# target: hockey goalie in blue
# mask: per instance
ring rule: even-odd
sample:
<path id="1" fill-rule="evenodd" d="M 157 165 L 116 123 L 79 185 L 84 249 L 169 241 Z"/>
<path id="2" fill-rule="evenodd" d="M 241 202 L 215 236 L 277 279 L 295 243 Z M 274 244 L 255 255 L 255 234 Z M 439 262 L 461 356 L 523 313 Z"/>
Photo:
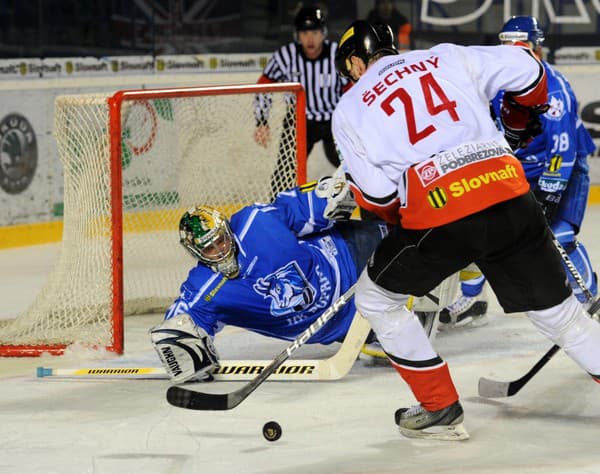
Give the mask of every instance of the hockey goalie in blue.
<path id="1" fill-rule="evenodd" d="M 214 335 L 225 325 L 233 325 L 275 338 L 293 340 L 312 323 L 355 283 L 369 256 L 387 232 L 383 222 L 348 220 L 355 204 L 341 172 L 314 183 L 280 193 L 272 203 L 250 205 L 233 214 L 229 220 L 217 210 L 204 206 L 198 206 L 186 212 L 180 220 L 180 239 L 182 244 L 198 262 L 182 285 L 180 294 L 168 310 L 163 323 L 151 330 L 152 341 L 173 382 L 180 383 L 211 371 L 218 363 L 218 356 L 212 342 Z M 356 309 L 352 300 L 307 342 L 325 344 L 343 340 L 355 314 Z"/>

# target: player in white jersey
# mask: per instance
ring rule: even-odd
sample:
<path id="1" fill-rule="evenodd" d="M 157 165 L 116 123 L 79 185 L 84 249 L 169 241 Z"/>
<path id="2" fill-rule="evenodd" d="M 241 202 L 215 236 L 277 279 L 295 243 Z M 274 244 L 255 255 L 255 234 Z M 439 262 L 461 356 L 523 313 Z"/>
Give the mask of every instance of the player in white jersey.
<path id="1" fill-rule="evenodd" d="M 398 54 L 388 48 L 378 49 L 377 31 L 365 21 L 354 22 L 341 36 L 336 62 L 339 71 L 356 82 L 340 101 L 333 115 L 333 134 L 356 202 L 396 226 L 378 246 L 357 283 L 356 305 L 371 325 L 394 367 L 409 385 L 419 405 L 398 410 L 394 418 L 404 436 L 457 440 L 469 438 L 463 423 L 463 410 L 447 365 L 435 351 L 413 312 L 405 308 L 410 294 L 422 296 L 450 276 L 473 262 L 483 271 L 506 313 L 525 311 L 532 323 L 596 380 L 600 381 L 600 325 L 589 318 L 568 285 L 561 258 L 554 246 L 543 213 L 529 189 L 522 166 L 513 155 L 506 140 L 489 115 L 489 101 L 501 90 L 505 90 L 501 116 L 507 137 L 525 139 L 528 120 L 546 109 L 547 94 L 545 69 L 528 48 L 501 45 L 466 47 L 450 44 Z"/>

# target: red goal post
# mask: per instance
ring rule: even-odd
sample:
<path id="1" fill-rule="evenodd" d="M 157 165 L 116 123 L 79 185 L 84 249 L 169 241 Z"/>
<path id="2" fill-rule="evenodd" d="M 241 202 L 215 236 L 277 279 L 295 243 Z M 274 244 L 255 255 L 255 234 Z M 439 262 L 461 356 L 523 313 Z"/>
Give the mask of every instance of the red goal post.
<path id="1" fill-rule="evenodd" d="M 164 312 L 179 292 L 179 286 L 194 263 L 180 246 L 177 226 L 183 211 L 196 204 L 212 205 L 228 215 L 253 202 L 268 202 L 276 192 L 306 182 L 306 141 L 305 94 L 301 85 L 296 83 L 265 84 L 126 90 L 111 94 L 89 94 L 60 96 L 56 99 L 54 133 L 64 171 L 64 221 L 60 257 L 46 284 L 30 307 L 14 319 L 0 325 L 0 356 L 37 356 L 44 353 L 61 354 L 71 345 L 106 349 L 121 354 L 124 348 L 124 315 Z M 268 126 L 268 140 L 259 144 L 254 134 L 259 126 Z"/>

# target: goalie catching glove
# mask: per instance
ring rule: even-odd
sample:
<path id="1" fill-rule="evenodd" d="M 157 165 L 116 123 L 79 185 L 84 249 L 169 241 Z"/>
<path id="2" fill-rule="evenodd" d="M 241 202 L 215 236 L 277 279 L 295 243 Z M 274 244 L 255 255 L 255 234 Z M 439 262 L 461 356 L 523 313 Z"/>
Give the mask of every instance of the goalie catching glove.
<path id="1" fill-rule="evenodd" d="M 150 331 L 152 343 L 173 383 L 178 384 L 195 379 L 206 381 L 212 380 L 211 372 L 219 367 L 219 358 L 210 336 L 201 328 L 194 323 L 188 314 L 183 313 L 166 320 L 154 327 Z"/>
<path id="2" fill-rule="evenodd" d="M 320 179 L 315 190 L 316 196 L 327 199 L 327 204 L 323 214 L 325 218 L 332 220 L 348 220 L 357 206 L 352 193 L 345 178 L 345 173 L 340 165 L 332 176 L 327 176 Z"/>
<path id="3" fill-rule="evenodd" d="M 525 148 L 531 140 L 542 133 L 543 129 L 539 116 L 547 111 L 549 107 L 547 104 L 534 107 L 526 107 L 519 104 L 508 94 L 504 94 L 501 107 L 501 121 L 504 128 L 504 135 L 512 150 L 520 148 Z"/>

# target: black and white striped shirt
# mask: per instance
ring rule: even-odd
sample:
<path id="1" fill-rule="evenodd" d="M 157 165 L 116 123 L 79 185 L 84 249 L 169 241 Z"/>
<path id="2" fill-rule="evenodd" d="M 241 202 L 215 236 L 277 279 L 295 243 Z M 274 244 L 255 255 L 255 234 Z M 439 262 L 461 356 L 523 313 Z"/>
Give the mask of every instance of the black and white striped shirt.
<path id="1" fill-rule="evenodd" d="M 330 120 L 334 109 L 339 100 L 348 81 L 340 76 L 335 69 L 335 55 L 338 43 L 325 40 L 323 44 L 323 49 L 319 57 L 313 60 L 309 59 L 303 54 L 301 45 L 297 43 L 290 43 L 283 46 L 274 53 L 264 69 L 262 79 L 266 79 L 271 82 L 300 82 L 305 89 L 307 106 L 306 111 L 307 120 L 321 121 Z"/>

